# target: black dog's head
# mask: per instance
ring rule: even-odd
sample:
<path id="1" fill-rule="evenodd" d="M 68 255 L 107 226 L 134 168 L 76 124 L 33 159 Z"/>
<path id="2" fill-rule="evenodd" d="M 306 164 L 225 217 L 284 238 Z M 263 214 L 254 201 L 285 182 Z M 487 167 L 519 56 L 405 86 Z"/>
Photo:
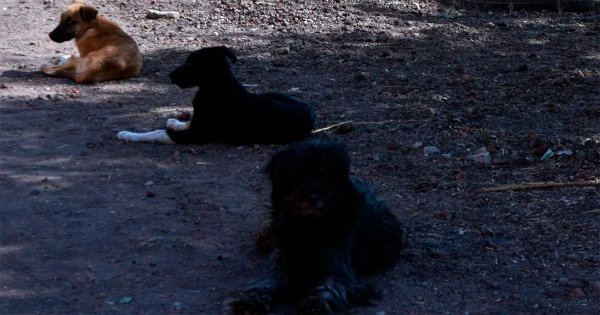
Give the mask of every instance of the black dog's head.
<path id="1" fill-rule="evenodd" d="M 87 5 L 81 2 L 76 1 L 76 2 L 69 6 L 67 10 L 63 12 L 58 26 L 53 31 L 49 33 L 49 37 L 54 41 L 59 43 L 67 41 L 80 36 L 84 30 L 88 29 L 91 22 L 96 19 L 98 11 L 93 7 Z"/>
<path id="2" fill-rule="evenodd" d="M 200 85 L 205 80 L 215 79 L 214 76 L 217 75 L 222 74 L 225 70 L 228 74 L 229 66 L 228 60 L 234 63 L 238 60 L 229 48 L 222 46 L 219 47 L 211 47 L 198 50 L 190 54 L 183 65 L 174 70 L 170 75 L 171 81 L 181 88 L 188 88 Z"/>
<path id="3" fill-rule="evenodd" d="M 345 146 L 341 143 L 329 140 L 317 140 L 313 139 L 295 144 L 275 154 L 267 165 L 266 169 L 272 182 L 272 200 L 274 215 L 280 214 L 300 220 L 322 220 L 326 218 L 336 219 L 346 217 L 338 215 L 340 211 L 353 211 L 351 204 L 355 204 L 356 193 L 349 176 L 350 162 Z"/>

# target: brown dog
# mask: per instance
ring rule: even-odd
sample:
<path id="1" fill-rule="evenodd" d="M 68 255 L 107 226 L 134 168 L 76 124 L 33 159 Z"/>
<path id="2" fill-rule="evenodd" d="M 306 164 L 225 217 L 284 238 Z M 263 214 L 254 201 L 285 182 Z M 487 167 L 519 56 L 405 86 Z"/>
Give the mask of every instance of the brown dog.
<path id="1" fill-rule="evenodd" d="M 143 61 L 136 42 L 113 22 L 97 14 L 97 9 L 76 0 L 61 16 L 60 23 L 48 36 L 54 41 L 60 43 L 70 40 L 74 38 L 79 52 L 79 56 L 63 56 L 57 65 L 43 65 L 41 71 L 50 76 L 71 78 L 78 83 L 88 83 L 100 81 L 120 79 L 136 76 L 140 73 Z"/>

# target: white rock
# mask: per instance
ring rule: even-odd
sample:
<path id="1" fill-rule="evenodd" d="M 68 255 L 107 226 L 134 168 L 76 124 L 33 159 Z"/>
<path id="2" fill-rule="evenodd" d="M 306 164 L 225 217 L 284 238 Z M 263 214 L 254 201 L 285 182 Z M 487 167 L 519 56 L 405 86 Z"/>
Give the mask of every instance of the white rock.
<path id="1" fill-rule="evenodd" d="M 441 152 L 437 147 L 433 146 L 428 146 L 424 147 L 423 151 L 426 156 L 429 155 L 431 155 L 440 154 Z"/>
<path id="2" fill-rule="evenodd" d="M 180 14 L 178 12 L 174 11 L 161 11 L 149 9 L 146 13 L 146 18 L 151 19 L 158 19 L 162 18 L 171 19 L 176 19 L 180 18 Z"/>

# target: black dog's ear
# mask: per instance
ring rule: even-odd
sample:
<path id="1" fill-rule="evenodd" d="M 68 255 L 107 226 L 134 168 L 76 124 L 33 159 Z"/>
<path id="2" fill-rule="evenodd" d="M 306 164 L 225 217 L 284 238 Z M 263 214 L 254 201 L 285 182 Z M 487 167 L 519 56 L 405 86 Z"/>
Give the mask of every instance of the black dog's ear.
<path id="1" fill-rule="evenodd" d="M 275 175 L 281 173 L 281 169 L 283 165 L 288 165 L 287 161 L 290 159 L 293 154 L 292 150 L 288 149 L 284 149 L 275 153 L 271 158 L 265 167 L 264 166 L 263 172 L 269 175 L 270 179 L 273 180 Z"/>
<path id="2" fill-rule="evenodd" d="M 237 61 L 237 57 L 236 57 L 231 49 L 227 47 L 223 46 L 219 47 L 219 49 L 221 54 L 226 57 L 230 60 L 232 64 L 235 64 Z"/>
<path id="3" fill-rule="evenodd" d="M 80 14 L 83 20 L 88 22 L 96 18 L 98 11 L 98 10 L 93 7 L 89 6 L 82 6 L 80 9 Z"/>

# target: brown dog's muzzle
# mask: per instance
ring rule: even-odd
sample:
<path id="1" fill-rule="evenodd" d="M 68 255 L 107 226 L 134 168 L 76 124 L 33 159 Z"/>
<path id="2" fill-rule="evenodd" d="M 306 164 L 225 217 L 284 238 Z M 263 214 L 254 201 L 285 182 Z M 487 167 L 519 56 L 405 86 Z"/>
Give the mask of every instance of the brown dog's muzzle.
<path id="1" fill-rule="evenodd" d="M 60 43 L 71 40 L 75 37 L 75 32 L 70 30 L 66 29 L 66 27 L 61 24 L 59 24 L 53 31 L 49 33 L 49 35 L 50 39 L 56 42 Z"/>

